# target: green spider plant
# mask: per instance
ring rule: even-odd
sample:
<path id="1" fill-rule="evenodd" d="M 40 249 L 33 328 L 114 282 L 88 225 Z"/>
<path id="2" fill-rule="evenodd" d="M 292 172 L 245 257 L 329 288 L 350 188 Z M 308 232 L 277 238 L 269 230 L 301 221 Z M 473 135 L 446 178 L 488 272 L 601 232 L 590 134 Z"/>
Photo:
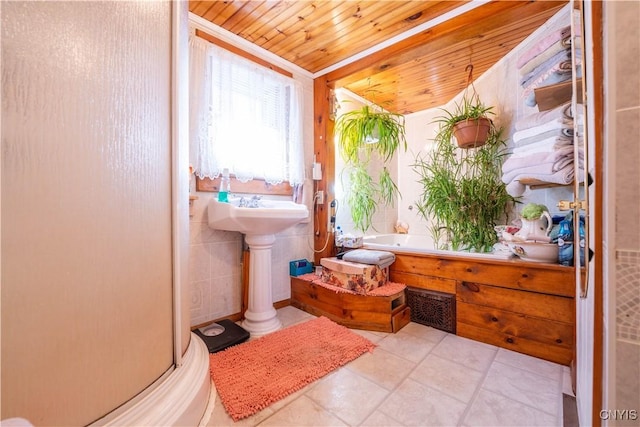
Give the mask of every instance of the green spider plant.
<path id="1" fill-rule="evenodd" d="M 392 179 L 387 168 L 382 169 L 377 183 L 369 174 L 368 167 L 373 157 L 381 159 L 383 163 L 387 163 L 393 156 L 400 146 L 407 150 L 404 117 L 400 114 L 388 112 L 366 105 L 361 108 L 345 113 L 336 120 L 335 129 L 339 151 L 346 164 L 345 168 L 349 170 L 350 184 L 347 190 L 347 198 L 355 228 L 365 233 L 372 225 L 372 219 L 379 203 L 392 206 L 396 197 L 400 195 L 397 185 Z"/>
<path id="2" fill-rule="evenodd" d="M 378 111 L 366 104 L 362 108 L 342 114 L 336 122 L 335 129 L 342 158 L 348 163 L 359 163 L 363 153 L 369 156 L 373 153 L 378 153 L 385 162 L 389 161 L 401 144 L 406 151 L 407 145 L 405 138 L 404 123 L 404 115 L 383 111 Z"/>
<path id="3" fill-rule="evenodd" d="M 440 249 L 465 250 L 479 252 L 489 252 L 497 241 L 497 236 L 494 229 L 497 220 L 507 215 L 515 199 L 506 192 L 505 184 L 501 180 L 501 166 L 503 158 L 506 154 L 506 144 L 502 137 L 502 129 L 495 129 L 490 134 L 486 145 L 472 150 L 460 150 L 452 143 L 450 135 L 438 134 L 434 140 L 434 148 L 423 156 L 418 155 L 412 167 L 419 176 L 423 191 L 415 205 L 419 212 L 427 221 L 432 220 L 431 234 Z"/>

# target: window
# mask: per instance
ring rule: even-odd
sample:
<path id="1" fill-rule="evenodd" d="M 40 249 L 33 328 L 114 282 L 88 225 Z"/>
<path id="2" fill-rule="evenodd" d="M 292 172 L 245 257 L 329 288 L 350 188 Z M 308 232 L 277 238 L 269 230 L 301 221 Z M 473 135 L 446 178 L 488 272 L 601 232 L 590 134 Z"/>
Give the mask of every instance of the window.
<path id="1" fill-rule="evenodd" d="M 302 183 L 304 178 L 302 131 L 302 91 L 300 83 L 197 37 L 191 37 L 190 75 L 191 97 L 191 159 L 196 175 L 201 178 L 217 178 L 225 167 L 239 180 L 245 182 L 255 178 L 260 178 L 271 184 L 278 184 L 286 181 L 293 185 Z"/>

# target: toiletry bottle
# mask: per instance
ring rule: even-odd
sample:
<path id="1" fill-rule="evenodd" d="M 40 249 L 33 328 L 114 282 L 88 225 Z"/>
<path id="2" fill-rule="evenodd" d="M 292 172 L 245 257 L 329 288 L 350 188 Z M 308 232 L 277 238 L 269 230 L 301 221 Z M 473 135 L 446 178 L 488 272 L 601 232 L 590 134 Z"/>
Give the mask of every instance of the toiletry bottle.
<path id="1" fill-rule="evenodd" d="M 572 224 L 573 220 L 571 215 L 567 215 L 560 223 L 558 235 L 558 247 L 559 245 L 558 260 L 559 264 L 567 266 L 573 266 L 574 261 L 573 256 L 573 228 Z"/>
<path id="2" fill-rule="evenodd" d="M 225 168 L 222 173 L 218 195 L 218 202 L 228 202 L 228 196 L 230 192 L 230 183 L 229 172 L 228 168 Z"/>
<path id="3" fill-rule="evenodd" d="M 344 244 L 344 238 L 343 233 L 340 226 L 338 226 L 335 233 L 335 244 L 336 248 L 342 248 Z"/>
<path id="4" fill-rule="evenodd" d="M 585 266 L 585 248 L 586 244 L 585 241 L 585 228 L 584 217 L 580 215 L 579 224 L 579 243 L 580 247 L 579 251 L 580 257 L 580 264 L 581 266 Z"/>

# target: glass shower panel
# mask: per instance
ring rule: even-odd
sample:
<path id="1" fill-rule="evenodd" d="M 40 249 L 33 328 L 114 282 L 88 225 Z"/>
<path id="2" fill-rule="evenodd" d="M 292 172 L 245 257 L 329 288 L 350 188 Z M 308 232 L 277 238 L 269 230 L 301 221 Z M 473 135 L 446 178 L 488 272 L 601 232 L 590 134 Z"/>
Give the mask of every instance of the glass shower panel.
<path id="1" fill-rule="evenodd" d="M 173 361 L 170 102 L 171 30 L 171 2 L 33 2 L 2 2 L 2 272 L 2 418 L 22 416 L 39 425 L 87 425 L 132 398 L 171 368 Z"/>

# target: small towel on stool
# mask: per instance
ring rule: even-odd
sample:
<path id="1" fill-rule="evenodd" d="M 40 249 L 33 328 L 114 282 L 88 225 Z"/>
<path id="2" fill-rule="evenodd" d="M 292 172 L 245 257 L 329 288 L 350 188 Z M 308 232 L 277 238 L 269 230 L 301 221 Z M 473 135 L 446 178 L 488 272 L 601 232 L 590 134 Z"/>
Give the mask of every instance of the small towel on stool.
<path id="1" fill-rule="evenodd" d="M 385 268 L 391 265 L 395 260 L 395 254 L 391 252 L 362 249 L 357 249 L 345 253 L 342 259 L 346 261 L 379 266 L 381 268 Z"/>

